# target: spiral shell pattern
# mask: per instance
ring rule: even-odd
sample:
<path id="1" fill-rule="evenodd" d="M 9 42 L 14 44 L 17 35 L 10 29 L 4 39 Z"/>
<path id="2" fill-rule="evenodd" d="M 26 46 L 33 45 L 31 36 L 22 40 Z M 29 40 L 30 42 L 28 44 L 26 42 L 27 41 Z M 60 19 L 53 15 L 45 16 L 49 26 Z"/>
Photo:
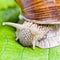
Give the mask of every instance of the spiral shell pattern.
<path id="1" fill-rule="evenodd" d="M 55 20 L 53 19 L 58 20 L 60 19 L 60 0 L 20 0 L 21 4 L 22 2 L 23 8 L 24 14 L 23 12 L 24 17 L 26 17 L 28 19 L 33 20 L 38 20 L 39 21 L 49 19 Z"/>

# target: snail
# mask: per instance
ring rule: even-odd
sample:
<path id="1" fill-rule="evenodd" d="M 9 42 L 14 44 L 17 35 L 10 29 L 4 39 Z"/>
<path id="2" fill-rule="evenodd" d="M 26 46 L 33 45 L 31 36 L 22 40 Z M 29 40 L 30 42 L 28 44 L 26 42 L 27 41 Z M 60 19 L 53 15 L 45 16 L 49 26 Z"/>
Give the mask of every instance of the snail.
<path id="1" fill-rule="evenodd" d="M 49 48 L 60 45 L 60 0 L 56 1 L 58 0 L 32 0 L 34 1 L 30 0 L 16 0 L 22 7 L 22 14 L 19 16 L 20 20 L 25 20 L 23 24 L 17 23 L 7 22 L 3 22 L 3 25 L 9 25 L 15 27 L 17 29 L 16 34 L 16 38 L 17 36 L 16 40 L 19 40 L 22 45 L 27 46 L 32 46 L 34 50 L 36 45 L 37 46 L 41 48 Z M 56 27 L 53 26 L 57 25 L 56 26 Z"/>

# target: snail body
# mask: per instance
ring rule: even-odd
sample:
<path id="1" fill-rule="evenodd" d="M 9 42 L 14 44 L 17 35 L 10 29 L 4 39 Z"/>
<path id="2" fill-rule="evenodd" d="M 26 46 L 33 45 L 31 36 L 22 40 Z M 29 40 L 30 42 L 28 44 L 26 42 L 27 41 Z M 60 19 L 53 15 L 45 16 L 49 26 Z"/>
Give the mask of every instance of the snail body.
<path id="1" fill-rule="evenodd" d="M 13 23 L 9 22 L 4 22 L 3 25 L 9 25 L 15 27 L 17 29 L 16 34 L 16 38 L 17 36 L 16 40 L 18 40 L 19 38 L 20 43 L 24 46 L 32 46 L 34 50 L 35 48 L 35 46 L 37 46 L 41 48 L 49 48 L 60 45 L 60 26 L 57 27 L 59 28 L 54 28 L 48 25 L 44 26 L 35 24 L 30 22 L 25 22 L 22 24 Z"/>

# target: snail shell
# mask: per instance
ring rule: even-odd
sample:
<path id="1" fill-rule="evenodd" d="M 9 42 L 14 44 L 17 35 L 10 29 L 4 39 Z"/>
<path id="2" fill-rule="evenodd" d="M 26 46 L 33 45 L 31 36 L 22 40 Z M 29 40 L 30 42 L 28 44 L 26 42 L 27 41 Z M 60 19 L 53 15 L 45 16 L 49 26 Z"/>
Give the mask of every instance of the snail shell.
<path id="1" fill-rule="evenodd" d="M 60 26 L 57 26 L 57 28 L 54 28 L 54 26 L 45 25 L 44 27 L 44 25 L 42 26 L 43 25 L 34 24 L 30 22 L 24 22 L 23 24 L 19 24 L 8 22 L 4 22 L 3 25 L 9 25 L 15 27 L 17 29 L 16 34 L 17 39 L 15 40 L 18 40 L 19 38 L 20 43 L 25 46 L 33 46 L 33 48 L 34 50 L 36 45 L 37 46 L 41 48 L 49 48 L 54 47 L 60 45 Z"/>
<path id="2" fill-rule="evenodd" d="M 40 24 L 60 24 L 60 0 L 15 0 L 22 6 L 22 10 L 23 12 L 22 13 L 23 19 L 27 20 L 28 21 L 29 21 Z"/>

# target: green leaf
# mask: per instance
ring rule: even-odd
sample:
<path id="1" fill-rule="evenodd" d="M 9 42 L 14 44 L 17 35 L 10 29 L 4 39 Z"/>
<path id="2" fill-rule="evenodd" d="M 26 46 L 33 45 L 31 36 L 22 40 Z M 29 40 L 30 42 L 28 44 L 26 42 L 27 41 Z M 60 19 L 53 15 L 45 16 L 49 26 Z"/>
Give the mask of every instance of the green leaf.
<path id="1" fill-rule="evenodd" d="M 27 60 L 25 59 L 30 60 L 48 60 L 48 57 L 49 49 L 47 49 L 35 48 L 35 50 L 34 50 L 30 48 L 26 48 L 25 46 L 25 48 L 22 55 L 22 60 Z"/>
<path id="2" fill-rule="evenodd" d="M 14 7 L 16 8 L 11 8 L 4 10 L 0 11 L 0 26 L 2 22 L 8 21 L 13 22 L 17 22 L 18 21 L 18 17 L 20 13 L 20 8 L 18 7 Z"/>
<path id="3" fill-rule="evenodd" d="M 21 59 L 21 55 L 22 53 L 23 47 L 18 44 L 15 40 L 15 29 L 12 29 L 14 28 L 7 26 L 3 26 L 5 27 L 0 27 L 0 60 L 17 60 Z"/>
<path id="4" fill-rule="evenodd" d="M 50 48 L 49 55 L 49 60 L 60 60 L 60 46 L 56 46 L 58 47 Z"/>
<path id="5" fill-rule="evenodd" d="M 0 27 L 0 60 L 60 60 L 60 46 L 54 48 L 48 49 L 43 49 L 36 47 L 34 51 L 31 47 L 24 47 L 15 40 L 16 36 L 15 35 L 15 29 L 9 26 L 2 26 L 4 27 Z"/>
<path id="6" fill-rule="evenodd" d="M 10 8 L 8 7 L 13 7 L 17 5 L 15 1 L 16 0 L 0 0 L 0 10 Z"/>
<path id="7" fill-rule="evenodd" d="M 15 34 L 15 29 L 11 28 L 13 27 L 6 26 L 2 26 L 4 27 L 0 27 L 1 28 L 0 31 L 1 32 L 0 35 L 0 60 L 22 60 L 20 59 L 25 60 L 26 60 L 27 57 L 27 60 L 31 60 L 30 59 L 34 60 L 39 59 L 43 59 L 47 60 L 48 58 L 48 53 L 49 49 L 41 49 L 37 48 L 34 50 L 33 50 L 30 48 L 26 48 L 22 46 L 17 42 L 16 43 L 15 37 L 16 39 Z M 4 57 L 4 58 L 3 59 L 3 57 Z M 36 57 L 36 58 L 35 59 L 35 57 Z"/>

